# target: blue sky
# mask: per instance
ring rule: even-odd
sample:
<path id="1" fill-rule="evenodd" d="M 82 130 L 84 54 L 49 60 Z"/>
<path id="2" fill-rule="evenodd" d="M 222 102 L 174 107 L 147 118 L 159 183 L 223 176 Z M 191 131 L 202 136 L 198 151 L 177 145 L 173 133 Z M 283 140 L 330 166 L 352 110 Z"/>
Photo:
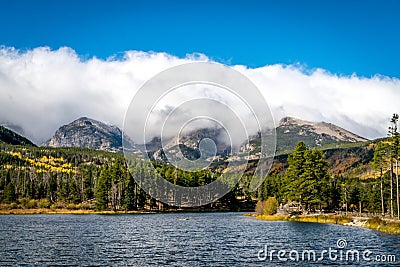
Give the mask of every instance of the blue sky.
<path id="1" fill-rule="evenodd" d="M 386 136 L 389 119 L 393 113 L 400 113 L 400 0 L 378 1 L 310 0 L 250 1 L 173 1 L 35 0 L 0 0 L 0 124 L 19 126 L 27 137 L 39 144 L 48 139 L 60 125 L 66 124 L 83 115 L 122 127 L 124 115 L 133 96 L 143 83 L 162 70 L 194 60 L 191 54 L 200 53 L 212 60 L 230 65 L 248 77 L 259 89 L 268 103 L 276 122 L 286 116 L 312 121 L 324 121 L 333 123 L 357 134 L 371 139 Z"/>
<path id="2" fill-rule="evenodd" d="M 0 11 L 0 45 L 16 47 L 23 50 L 43 46 L 48 46 L 54 49 L 64 46 L 70 47 L 84 58 L 98 57 L 104 58 L 130 50 L 164 52 L 181 57 L 193 53 L 202 53 L 219 62 L 235 65 L 242 64 L 253 68 L 277 63 L 290 64 L 300 63 L 311 69 L 322 68 L 334 74 L 349 75 L 355 73 L 360 76 L 370 77 L 377 74 L 400 78 L 400 1 L 272 1 L 114 1 L 88 0 L 30 1 L 2 0 Z"/>

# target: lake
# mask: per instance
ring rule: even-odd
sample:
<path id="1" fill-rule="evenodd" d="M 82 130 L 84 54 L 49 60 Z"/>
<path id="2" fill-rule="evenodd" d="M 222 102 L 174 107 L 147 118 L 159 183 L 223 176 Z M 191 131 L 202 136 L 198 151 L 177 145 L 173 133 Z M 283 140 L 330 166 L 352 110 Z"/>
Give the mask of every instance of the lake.
<path id="1" fill-rule="evenodd" d="M 358 266 L 392 266 L 400 264 L 400 236 L 386 234 L 366 229 L 324 224 L 307 223 L 258 221 L 251 217 L 246 217 L 241 213 L 183 213 L 179 214 L 101 215 L 0 215 L 0 266 L 46 266 L 50 265 L 77 266 L 249 266 L 329 266 L 335 265 Z"/>

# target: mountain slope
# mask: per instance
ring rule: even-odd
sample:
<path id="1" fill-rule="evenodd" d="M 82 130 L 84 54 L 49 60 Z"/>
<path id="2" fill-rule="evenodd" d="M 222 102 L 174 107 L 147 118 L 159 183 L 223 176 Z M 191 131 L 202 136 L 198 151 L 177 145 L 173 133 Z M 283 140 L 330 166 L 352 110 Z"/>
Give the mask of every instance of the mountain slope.
<path id="1" fill-rule="evenodd" d="M 173 159 L 177 159 L 177 154 L 180 150 L 185 157 L 192 160 L 198 159 L 200 157 L 201 153 L 199 146 L 201 141 L 205 139 L 210 139 L 214 141 L 216 145 L 215 150 L 216 148 L 215 154 L 218 156 L 225 156 L 229 154 L 230 146 L 226 143 L 227 137 L 225 131 L 221 128 L 212 127 L 208 128 L 197 129 L 183 135 L 174 137 L 169 140 L 165 143 L 164 149 L 162 149 L 161 138 L 155 138 L 145 146 L 150 153 L 150 156 L 156 160 L 167 161 L 165 153 L 168 153 Z M 202 152 L 211 157 L 214 153 L 212 147 L 202 147 L 205 148 Z"/>
<path id="2" fill-rule="evenodd" d="M 0 141 L 7 143 L 7 144 L 18 145 L 30 146 L 34 146 L 34 145 L 31 141 L 24 137 L 7 128 L 3 126 L 0 126 Z"/>
<path id="3" fill-rule="evenodd" d="M 277 154 L 284 154 L 292 150 L 298 142 L 302 141 L 309 147 L 335 147 L 347 143 L 364 142 L 368 140 L 331 123 L 321 122 L 311 122 L 289 117 L 282 119 L 276 129 L 276 140 L 277 138 L 276 151 Z M 182 136 L 173 138 L 167 142 L 163 151 L 161 148 L 161 140 L 155 137 L 147 146 L 148 150 L 153 152 L 150 153 L 155 160 L 166 161 L 165 152 L 177 153 L 180 147 L 183 154 L 189 159 L 197 159 L 199 156 L 199 143 L 202 139 L 207 138 L 212 139 L 216 144 L 218 158 L 223 158 L 230 154 L 230 146 L 223 141 L 227 138 L 220 138 L 224 130 L 215 128 L 206 128 L 192 131 Z M 245 151 L 249 150 L 252 158 L 257 157 L 260 151 L 260 146 L 261 138 L 258 136 L 250 139 L 249 146 L 243 145 L 241 150 Z M 267 135 L 271 133 L 263 133 Z"/>
<path id="4" fill-rule="evenodd" d="M 339 142 L 353 142 L 368 141 L 366 139 L 348 131 L 340 127 L 330 123 L 322 122 L 311 122 L 298 119 L 290 117 L 285 117 L 279 122 L 279 126 L 277 128 L 278 134 L 290 137 L 297 136 L 310 136 L 314 137 L 314 144 L 318 146 L 322 145 L 325 143 L 334 141 Z"/>
<path id="5" fill-rule="evenodd" d="M 298 142 L 302 141 L 309 147 L 321 147 L 329 145 L 348 143 L 362 142 L 369 141 L 364 138 L 333 124 L 324 122 L 310 122 L 290 117 L 286 117 L 281 119 L 276 129 L 276 137 L 277 141 L 276 146 L 276 150 L 277 154 L 289 152 L 295 147 Z M 257 146 L 260 144 L 260 138 L 258 137 L 249 141 L 256 148 L 253 152 L 258 152 Z"/>
<path id="6" fill-rule="evenodd" d="M 45 145 L 52 147 L 76 147 L 89 148 L 114 152 L 122 152 L 122 132 L 118 127 L 85 117 L 80 118 L 59 128 L 51 138 Z"/>
<path id="7" fill-rule="evenodd" d="M 326 148 L 328 149 L 321 148 L 329 164 L 329 169 L 330 173 L 337 176 L 341 176 L 349 178 L 359 178 L 364 179 L 377 177 L 379 175 L 378 171 L 374 171 L 372 167 L 373 162 L 374 150 L 378 141 L 377 139 L 373 141 L 352 143 L 348 144 L 340 145 L 336 148 Z M 269 172 L 270 175 L 284 174 L 288 166 L 288 153 L 282 153 L 275 156 Z M 247 163 L 246 170 L 246 174 L 251 175 L 255 172 L 259 160 L 251 160 Z M 213 165 L 213 169 L 223 169 L 227 167 L 228 163 L 227 161 Z"/>

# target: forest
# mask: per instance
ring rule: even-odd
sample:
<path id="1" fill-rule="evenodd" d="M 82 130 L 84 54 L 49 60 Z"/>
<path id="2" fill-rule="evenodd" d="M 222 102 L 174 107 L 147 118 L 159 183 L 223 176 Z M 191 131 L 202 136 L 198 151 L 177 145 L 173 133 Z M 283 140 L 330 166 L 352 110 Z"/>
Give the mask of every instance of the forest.
<path id="1" fill-rule="evenodd" d="M 16 146 L 0 143 L 0 201 L 9 208 L 45 208 L 56 209 L 65 208 L 72 209 L 119 210 L 165 210 L 177 208 L 157 202 L 139 187 L 133 175 L 144 179 L 149 175 L 155 175 L 154 170 L 150 170 L 143 160 L 138 158 L 130 161 L 130 171 L 128 171 L 123 154 L 78 148 L 44 148 L 29 146 Z M 164 163 L 154 161 L 153 165 L 158 174 L 174 184 L 193 187 L 208 184 L 217 178 L 210 170 L 202 170 L 195 172 L 184 172 Z M 240 204 L 240 199 L 244 199 L 243 190 L 234 190 L 215 203 L 202 208 L 204 209 L 217 209 L 236 210 Z"/>
<path id="2" fill-rule="evenodd" d="M 373 161 L 369 164 L 371 171 L 369 177 L 361 177 L 350 172 L 339 175 L 332 174 L 329 170 L 329 164 L 325 157 L 323 151 L 307 148 L 302 141 L 298 143 L 294 150 L 288 157 L 288 167 L 284 174 L 268 175 L 258 191 L 259 202 L 256 208 L 257 213 L 262 214 L 266 213 L 265 208 L 271 201 L 275 203 L 294 203 L 303 211 L 337 211 L 379 214 L 399 218 L 400 197 L 399 190 L 398 166 L 400 146 L 400 135 L 397 128 L 399 116 L 393 113 L 388 130 L 388 137 L 377 141 L 374 145 Z"/>
<path id="3" fill-rule="evenodd" d="M 130 171 L 129 171 L 123 154 L 100 151 L 82 148 L 55 148 L 11 145 L 3 142 L 0 146 L 0 209 L 28 209 L 33 208 L 56 209 L 75 209 L 123 211 L 175 210 L 179 208 L 158 202 L 141 189 L 137 182 L 138 177 L 143 180 L 146 176 L 158 175 L 173 184 L 190 187 L 200 186 L 208 184 L 218 178 L 223 170 L 219 168 L 194 172 L 185 172 L 165 163 L 153 161 L 154 169 L 150 169 L 141 158 L 130 159 Z M 251 178 L 251 173 L 243 176 L 237 185 L 226 195 L 214 203 L 201 207 L 202 210 L 253 210 L 258 200 L 258 208 L 264 205 L 269 198 L 274 198 L 278 204 L 295 203 L 305 211 L 351 211 L 384 214 L 392 217 L 399 216 L 399 190 L 398 167 L 400 139 L 397 127 L 398 115 L 394 114 L 391 120 L 387 138 L 381 139 L 374 143 L 374 158 L 368 165 L 372 172 L 368 177 L 361 177 L 351 172 L 336 174 L 332 173 L 323 149 L 309 148 L 303 143 L 299 142 L 287 159 L 287 167 L 283 173 L 270 173 L 256 192 L 249 192 L 248 185 Z"/>

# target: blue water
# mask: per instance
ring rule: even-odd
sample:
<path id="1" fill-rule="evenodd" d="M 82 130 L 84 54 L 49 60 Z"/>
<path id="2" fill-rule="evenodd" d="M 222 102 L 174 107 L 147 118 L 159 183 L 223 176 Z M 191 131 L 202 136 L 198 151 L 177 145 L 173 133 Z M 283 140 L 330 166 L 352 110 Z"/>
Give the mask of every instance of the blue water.
<path id="1" fill-rule="evenodd" d="M 321 224 L 258 221 L 251 217 L 246 217 L 239 213 L 188 213 L 180 214 L 102 215 L 0 215 L 0 266 L 7 266 L 121 266 L 329 266 L 336 265 L 359 266 L 397 266 L 400 262 L 400 236 L 384 234 L 367 229 Z M 314 250 L 319 258 L 322 250 L 337 249 L 337 259 L 330 258 L 325 254 L 321 261 L 299 257 L 297 262 L 295 252 L 289 255 L 290 251 L 297 251 L 300 255 L 305 250 Z M 345 259 L 346 250 L 356 250 L 362 253 L 367 250 L 371 252 L 366 259 L 373 259 L 367 262 L 360 255 L 360 260 Z M 395 255 L 395 262 L 383 263 L 376 261 L 376 256 L 387 259 Z M 276 253 L 270 257 L 272 251 L 286 250 L 283 260 L 279 260 Z M 337 247 L 337 239 L 346 240 L 347 246 L 341 249 Z M 267 245 L 267 258 L 264 252 Z M 343 256 L 340 261 L 340 249 Z"/>

